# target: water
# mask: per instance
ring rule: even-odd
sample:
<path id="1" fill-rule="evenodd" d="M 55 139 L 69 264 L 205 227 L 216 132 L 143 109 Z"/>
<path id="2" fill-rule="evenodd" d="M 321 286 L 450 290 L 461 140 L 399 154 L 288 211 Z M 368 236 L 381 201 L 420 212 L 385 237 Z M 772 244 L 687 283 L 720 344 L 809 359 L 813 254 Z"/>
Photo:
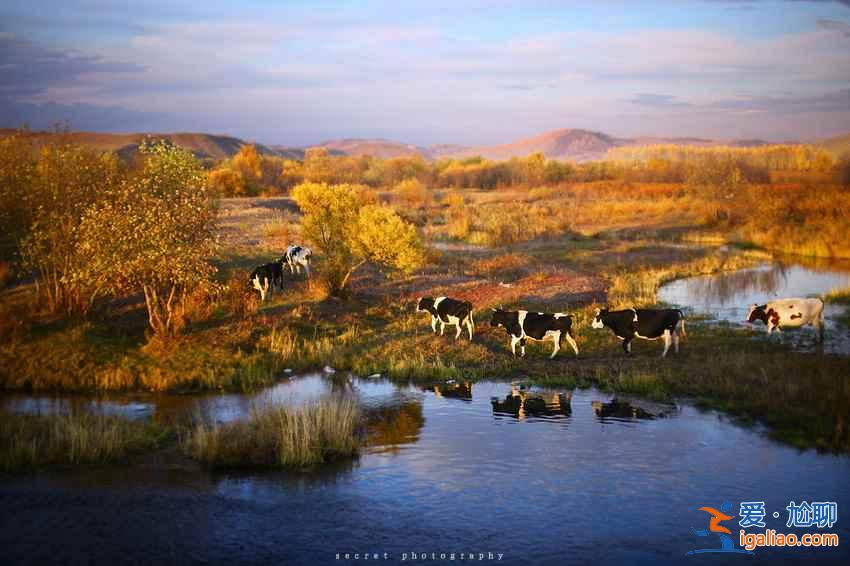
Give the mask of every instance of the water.
<path id="1" fill-rule="evenodd" d="M 720 320 L 743 326 L 751 304 L 763 304 L 772 299 L 799 297 L 820 297 L 832 290 L 850 287 L 850 266 L 834 264 L 826 267 L 813 267 L 796 264 L 773 263 L 736 271 L 676 280 L 663 286 L 658 293 L 658 300 L 695 312 L 709 314 Z M 823 349 L 825 353 L 850 354 L 850 328 L 834 320 L 845 312 L 846 306 L 827 304 L 825 309 L 826 329 L 826 340 L 822 346 L 815 344 L 816 333 L 811 327 L 795 330 L 784 330 L 782 338 L 797 348 L 805 350 Z M 764 326 L 760 323 L 753 327 L 765 331 Z"/>
<path id="2" fill-rule="evenodd" d="M 370 416 L 370 446 L 357 460 L 312 473 L 207 473 L 185 464 L 83 470 L 4 480 L 0 485 L 0 541 L 5 563 L 29 562 L 158 563 L 208 562 L 297 564 L 362 563 L 335 559 L 337 553 L 388 553 L 392 564 L 413 553 L 504 553 L 503 563 L 665 563 L 707 559 L 684 556 L 688 550 L 720 545 L 690 531 L 707 528 L 707 516 L 696 508 L 732 501 L 736 515 L 739 501 L 764 500 L 769 512 L 780 511 L 780 519 L 767 518 L 768 527 L 785 532 L 785 506 L 792 500 L 837 501 L 839 522 L 832 528 L 843 540 L 837 549 L 759 549 L 756 556 L 781 564 L 812 558 L 847 564 L 850 522 L 844 518 L 850 505 L 850 458 L 798 451 L 770 440 L 759 430 L 740 428 L 715 412 L 701 412 L 687 405 L 666 405 L 589 390 L 535 389 L 502 382 L 464 383 L 427 387 L 337 376 L 310 375 L 288 380 L 262 394 L 277 402 L 301 402 L 332 392 L 357 398 Z M 5 396 L 1 410 L 20 412 L 70 410 L 70 404 L 140 418 L 194 419 L 198 416 L 226 421 L 244 416 L 256 397 L 226 395 L 205 397 L 121 397 L 99 399 Z"/>

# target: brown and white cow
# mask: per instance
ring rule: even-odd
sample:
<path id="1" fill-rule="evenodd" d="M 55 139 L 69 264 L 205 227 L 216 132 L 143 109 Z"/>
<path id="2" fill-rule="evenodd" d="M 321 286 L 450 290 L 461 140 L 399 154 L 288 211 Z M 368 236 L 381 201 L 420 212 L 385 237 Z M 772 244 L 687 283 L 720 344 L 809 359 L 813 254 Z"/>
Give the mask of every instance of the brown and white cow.
<path id="1" fill-rule="evenodd" d="M 824 302 L 818 298 L 791 298 L 771 301 L 763 305 L 751 305 L 746 322 L 753 323 L 760 320 L 766 324 L 768 335 L 775 329 L 780 333 L 782 327 L 800 327 L 806 325 L 812 325 L 818 332 L 821 342 L 824 337 Z"/>

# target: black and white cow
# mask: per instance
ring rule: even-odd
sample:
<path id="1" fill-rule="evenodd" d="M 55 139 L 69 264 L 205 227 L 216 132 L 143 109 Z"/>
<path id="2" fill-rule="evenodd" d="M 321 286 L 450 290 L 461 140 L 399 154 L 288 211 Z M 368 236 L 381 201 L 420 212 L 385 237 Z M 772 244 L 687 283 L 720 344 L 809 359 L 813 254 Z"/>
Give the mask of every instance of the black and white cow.
<path id="1" fill-rule="evenodd" d="M 281 289 L 283 288 L 283 269 L 281 261 L 264 264 L 255 268 L 252 272 L 249 280 L 252 284 L 254 289 L 260 292 L 261 301 L 265 301 L 267 295 L 271 296 L 274 287 L 277 286 Z"/>
<path id="2" fill-rule="evenodd" d="M 295 245 L 289 245 L 282 256 L 279 261 L 283 264 L 287 265 L 291 274 L 301 273 L 302 268 L 308 278 L 310 275 L 309 265 L 313 254 L 311 249 L 306 247 Z"/>
<path id="3" fill-rule="evenodd" d="M 686 337 L 683 312 L 678 309 L 629 309 L 614 311 L 606 309 L 597 309 L 591 326 L 596 329 L 610 328 L 618 338 L 623 341 L 623 349 L 627 354 L 631 354 L 631 343 L 634 338 L 653 340 L 664 338 L 664 347 L 661 357 L 665 357 L 672 342 L 676 354 L 679 350 L 679 337 Z"/>
<path id="4" fill-rule="evenodd" d="M 417 312 L 430 312 L 432 332 L 436 332 L 436 325 L 439 320 L 441 325 L 440 334 L 442 336 L 446 325 L 453 325 L 457 326 L 456 339 L 461 335 L 463 325 L 467 328 L 470 340 L 472 340 L 474 331 L 474 322 L 472 316 L 473 307 L 470 302 L 457 300 L 443 296 L 435 298 L 423 297 L 418 300 L 417 307 Z"/>
<path id="5" fill-rule="evenodd" d="M 819 340 L 824 341 L 824 302 L 818 298 L 792 298 L 775 300 L 760 306 L 755 304 L 751 305 L 746 322 L 753 323 L 760 320 L 766 324 L 768 336 L 774 329 L 781 333 L 781 327 L 800 327 L 806 325 L 812 325 L 818 332 Z"/>
<path id="6" fill-rule="evenodd" d="M 555 348 L 549 358 L 554 358 L 560 349 L 561 339 L 565 337 L 577 356 L 579 352 L 572 328 L 572 315 L 561 313 L 552 314 L 537 312 L 529 312 L 524 310 L 512 311 L 507 311 L 499 309 L 491 309 L 494 311 L 490 324 L 495 327 L 503 327 L 511 337 L 511 352 L 516 357 L 516 346 L 518 342 L 521 347 L 521 356 L 525 358 L 525 344 L 527 339 L 538 341 L 552 340 Z"/>

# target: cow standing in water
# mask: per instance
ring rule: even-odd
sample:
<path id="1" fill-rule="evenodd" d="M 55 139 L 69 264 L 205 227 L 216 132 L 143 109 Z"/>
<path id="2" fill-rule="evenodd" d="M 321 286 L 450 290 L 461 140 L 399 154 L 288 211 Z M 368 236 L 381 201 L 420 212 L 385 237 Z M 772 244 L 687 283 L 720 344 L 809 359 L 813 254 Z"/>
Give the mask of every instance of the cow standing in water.
<path id="1" fill-rule="evenodd" d="M 781 327 L 800 327 L 806 325 L 812 325 L 818 332 L 819 340 L 824 341 L 824 302 L 818 298 L 805 299 L 801 298 L 773 300 L 761 306 L 754 304 L 750 306 L 746 322 L 753 323 L 759 320 L 765 323 L 769 336 L 774 329 L 781 333 Z"/>
<path id="2" fill-rule="evenodd" d="M 436 333 L 436 325 L 439 320 L 441 325 L 440 333 L 442 337 L 446 325 L 453 325 L 457 326 L 456 339 L 460 337 L 463 325 L 467 328 L 470 340 L 472 340 L 474 331 L 474 322 L 472 316 L 473 305 L 469 302 L 457 300 L 446 297 L 421 297 L 417 304 L 417 312 L 428 312 L 431 316 L 431 323 L 432 331 Z"/>
<path id="3" fill-rule="evenodd" d="M 551 314 L 538 312 L 529 312 L 524 310 L 514 311 L 506 311 L 499 309 L 493 309 L 494 313 L 491 320 L 491 325 L 497 327 L 501 326 L 507 331 L 511 338 L 511 346 L 512 354 L 516 357 L 516 345 L 520 343 L 521 351 L 521 357 L 525 357 L 525 344 L 527 339 L 538 341 L 552 339 L 555 348 L 549 358 L 554 358 L 560 348 L 561 338 L 565 338 L 575 351 L 577 357 L 579 352 L 572 328 L 572 316 L 564 313 Z"/>
<path id="4" fill-rule="evenodd" d="M 664 338 L 664 348 L 661 357 L 665 357 L 672 342 L 674 350 L 678 354 L 680 334 L 685 338 L 684 316 L 681 310 L 675 309 L 629 309 L 614 311 L 606 309 L 597 309 L 591 326 L 596 329 L 610 328 L 619 339 L 623 340 L 622 347 L 627 354 L 631 354 L 631 343 L 634 338 L 653 340 Z"/>

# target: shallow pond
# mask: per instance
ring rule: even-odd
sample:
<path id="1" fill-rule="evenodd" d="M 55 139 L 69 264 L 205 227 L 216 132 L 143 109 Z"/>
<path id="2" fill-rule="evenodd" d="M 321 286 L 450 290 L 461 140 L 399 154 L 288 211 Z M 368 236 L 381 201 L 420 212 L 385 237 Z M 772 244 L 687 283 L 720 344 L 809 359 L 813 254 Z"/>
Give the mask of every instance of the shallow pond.
<path id="1" fill-rule="evenodd" d="M 798 451 L 770 440 L 762 431 L 738 427 L 717 413 L 699 411 L 687 405 L 665 405 L 589 390 L 532 389 L 504 382 L 456 383 L 422 387 L 334 374 L 292 378 L 257 396 L 66 398 L 5 396 L 0 411 L 65 411 L 72 408 L 180 420 L 202 417 L 225 420 L 241 417 L 260 398 L 297 403 L 329 394 L 352 396 L 373 416 L 368 449 L 355 461 L 311 473 L 204 473 L 182 466 L 141 466 L 46 474 L 0 482 L 0 546 L 10 563 L 59 561 L 120 563 L 205 562 L 300 564 L 350 563 L 336 560 L 336 553 L 388 553 L 393 564 L 414 553 L 439 558 L 440 553 L 503 553 L 505 564 L 625 563 L 684 562 L 688 550 L 720 545 L 693 533 L 708 527 L 708 516 L 697 508 L 731 502 L 736 522 L 740 501 L 765 501 L 768 512 L 779 511 L 779 519 L 767 518 L 768 527 L 784 532 L 789 501 L 836 501 L 839 521 L 833 528 L 843 540 L 838 548 L 757 549 L 756 556 L 780 563 L 812 558 L 846 564 L 850 554 L 850 521 L 843 519 L 850 504 L 850 458 Z"/>
<path id="2" fill-rule="evenodd" d="M 720 320 L 743 325 L 750 307 L 753 303 L 760 304 L 779 298 L 802 297 L 820 297 L 832 290 L 850 287 L 850 266 L 843 264 L 834 264 L 822 267 L 811 267 L 798 264 L 773 263 L 740 270 L 677 280 L 664 285 L 659 291 L 658 300 L 693 312 L 708 314 Z M 811 350 L 823 348 L 826 353 L 850 354 L 850 328 L 845 324 L 838 323 L 835 318 L 845 313 L 846 306 L 827 304 L 825 309 L 826 327 L 826 339 L 823 346 L 815 344 L 816 332 L 810 327 L 797 330 L 783 331 L 783 336 L 775 340 L 787 340 L 796 348 Z M 758 323 L 754 327 L 764 331 L 764 325 Z"/>

